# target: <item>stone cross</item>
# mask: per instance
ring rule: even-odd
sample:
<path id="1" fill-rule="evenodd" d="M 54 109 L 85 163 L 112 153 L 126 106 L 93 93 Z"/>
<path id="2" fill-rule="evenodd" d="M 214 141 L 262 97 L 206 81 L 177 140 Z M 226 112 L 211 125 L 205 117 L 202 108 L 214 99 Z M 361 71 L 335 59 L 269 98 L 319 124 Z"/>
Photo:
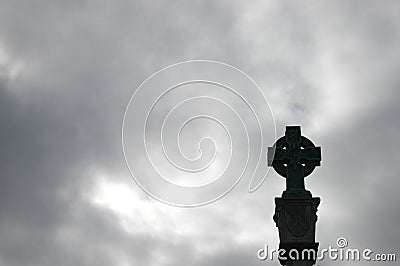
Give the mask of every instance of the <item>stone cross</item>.
<path id="1" fill-rule="evenodd" d="M 311 193 L 305 189 L 304 178 L 310 174 L 314 170 L 316 166 L 320 166 L 321 156 L 321 148 L 316 146 L 307 138 L 301 135 L 301 131 L 300 126 L 287 126 L 286 131 L 284 136 L 277 140 L 273 147 L 268 147 L 268 165 L 273 167 L 277 173 L 286 178 L 286 190 L 284 193 L 283 197 L 291 197 L 302 198 L 311 197 Z"/>
<path id="2" fill-rule="evenodd" d="M 275 198 L 275 213 L 273 218 L 279 231 L 279 239 L 280 237 L 279 249 L 285 251 L 285 257 L 278 258 L 281 264 L 287 266 L 313 266 L 316 262 L 316 257 L 297 257 L 291 258 L 287 256 L 294 250 L 298 254 L 302 254 L 306 251 L 313 251 L 314 256 L 318 250 L 319 243 L 315 241 L 315 236 L 317 216 L 317 209 L 320 203 L 320 198 L 316 197 L 312 197 L 311 193 L 305 189 L 304 178 L 309 175 L 314 171 L 315 167 L 320 165 L 321 157 L 321 148 L 316 146 L 307 138 L 301 135 L 300 126 L 287 126 L 285 135 L 277 140 L 273 146 L 268 148 L 268 165 L 273 167 L 278 174 L 286 178 L 286 189 L 281 198 Z"/>

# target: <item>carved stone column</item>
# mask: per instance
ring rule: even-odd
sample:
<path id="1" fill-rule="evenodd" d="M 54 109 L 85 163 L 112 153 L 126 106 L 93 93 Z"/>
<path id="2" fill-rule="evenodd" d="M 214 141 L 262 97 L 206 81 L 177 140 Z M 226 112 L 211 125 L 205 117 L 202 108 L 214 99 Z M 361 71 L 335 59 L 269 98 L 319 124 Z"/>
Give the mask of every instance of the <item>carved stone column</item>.
<path id="1" fill-rule="evenodd" d="M 320 165 L 321 157 L 321 148 L 316 146 L 307 138 L 301 135 L 301 131 L 299 126 L 288 126 L 284 136 L 277 140 L 273 147 L 268 147 L 268 165 L 272 166 L 277 173 L 286 178 L 286 189 L 283 193 L 281 198 L 275 198 L 276 210 L 273 218 L 278 228 L 280 241 L 279 248 L 279 260 L 282 265 L 293 266 L 310 266 L 316 263 L 318 248 L 319 243 L 315 242 L 315 236 L 317 216 L 317 209 L 320 203 L 320 198 L 312 196 L 311 192 L 305 189 L 304 178 L 309 175 L 314 171 L 315 167 Z"/>

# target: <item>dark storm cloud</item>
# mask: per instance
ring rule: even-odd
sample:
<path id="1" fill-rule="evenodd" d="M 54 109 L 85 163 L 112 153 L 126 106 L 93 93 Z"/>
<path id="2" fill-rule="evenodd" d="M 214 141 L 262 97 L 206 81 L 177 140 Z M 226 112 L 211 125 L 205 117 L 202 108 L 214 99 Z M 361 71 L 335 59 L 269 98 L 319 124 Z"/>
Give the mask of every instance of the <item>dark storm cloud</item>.
<path id="1" fill-rule="evenodd" d="M 3 1 L 0 5 L 0 170 L 0 264 L 9 265 L 128 265 L 259 265 L 267 263 L 257 261 L 256 251 L 266 243 L 277 245 L 276 229 L 272 221 L 273 197 L 279 195 L 284 187 L 284 180 L 272 173 L 258 193 L 241 195 L 247 186 L 246 179 L 236 192 L 214 205 L 194 210 L 178 210 L 149 200 L 131 181 L 124 165 L 120 147 L 121 121 L 125 106 L 134 88 L 151 73 L 171 63 L 196 58 L 209 58 L 230 63 L 249 73 L 264 89 L 276 116 L 279 135 L 283 134 L 284 124 L 303 124 L 303 133 L 323 148 L 323 166 L 307 179 L 307 186 L 323 199 L 319 213 L 318 236 L 322 246 L 333 245 L 338 236 L 348 237 L 350 244 L 384 250 L 399 252 L 398 205 L 399 141 L 397 137 L 400 127 L 397 116 L 400 99 L 398 73 L 400 69 L 398 3 L 389 1 L 384 4 L 370 1 L 310 2 L 305 3 L 260 1 L 250 4 L 238 2 L 123 2 L 21 2 Z M 132 187 L 137 197 L 135 215 L 129 219 L 136 231 L 128 233 L 122 224 L 124 217 L 106 206 L 97 205 L 85 196 L 96 187 L 97 177 L 91 174 L 91 169 L 104 173 L 110 182 L 118 182 Z M 160 229 L 148 219 L 153 215 L 163 221 Z M 333 265 L 331 261 L 320 265 Z M 16 65 L 21 66 L 12 74 Z M 148 224 L 142 229 L 137 225 Z"/>
<path id="2" fill-rule="evenodd" d="M 123 111 L 132 90 L 150 71 L 188 56 L 179 52 L 190 44 L 201 45 L 193 41 L 204 26 L 200 19 L 195 20 L 197 26 L 193 24 L 190 16 L 183 15 L 180 22 L 175 20 L 175 15 L 179 16 L 183 8 L 192 13 L 199 12 L 199 19 L 204 13 L 218 12 L 210 23 L 217 25 L 227 17 L 220 12 L 202 5 L 198 8 L 190 6 L 169 6 L 170 13 L 157 6 L 147 6 L 142 3 L 121 3 L 114 5 L 94 3 L 80 4 L 68 2 L 64 4 L 24 3 L 3 3 L 1 45 L 8 59 L 4 63 L 4 79 L 1 84 L 2 158 L 1 215 L 0 230 L 2 235 L 0 261 L 8 265 L 115 265 L 117 260 L 127 261 L 128 265 L 149 265 L 157 262 L 157 257 L 163 257 L 168 249 L 174 255 L 186 249 L 186 242 L 170 243 L 161 236 L 151 237 L 151 232 L 129 234 L 122 229 L 118 219 L 106 210 L 97 208 L 81 198 L 81 194 L 91 187 L 84 184 L 91 178 L 84 175 L 88 168 L 106 168 L 121 172 L 128 178 L 120 148 L 120 130 Z M 8 70 L 15 61 L 22 61 L 23 68 L 16 78 L 9 77 Z M 214 38 L 224 33 L 217 26 Z"/>

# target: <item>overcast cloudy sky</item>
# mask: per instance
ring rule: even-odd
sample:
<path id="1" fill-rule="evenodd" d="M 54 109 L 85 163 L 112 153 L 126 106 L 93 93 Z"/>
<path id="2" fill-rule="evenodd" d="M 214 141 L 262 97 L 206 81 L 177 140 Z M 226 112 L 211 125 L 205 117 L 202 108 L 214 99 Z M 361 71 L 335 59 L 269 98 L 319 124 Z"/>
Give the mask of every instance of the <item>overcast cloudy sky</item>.
<path id="1" fill-rule="evenodd" d="M 192 209 L 183 209 L 162 204 L 147 196 L 132 179 L 126 166 L 121 146 L 121 125 L 125 109 L 131 95 L 141 82 L 157 70 L 177 62 L 194 59 L 210 59 L 228 63 L 246 72 L 256 81 L 268 99 L 275 116 L 278 136 L 283 135 L 285 125 L 301 125 L 303 133 L 323 148 L 323 164 L 307 180 L 307 188 L 323 199 L 318 211 L 317 238 L 321 247 L 335 246 L 337 237 L 346 237 L 350 247 L 400 255 L 400 210 L 398 202 L 400 198 L 400 118 L 400 3 L 396 1 L 220 1 L 14 1 L 0 0 L 0 266 L 33 265 L 118 265 L 174 265 L 280 265 L 276 262 L 257 260 L 257 250 L 265 246 L 277 247 L 279 239 L 272 218 L 274 210 L 274 197 L 280 196 L 285 187 L 284 179 L 272 172 L 257 193 L 247 193 L 248 179 L 232 193 L 214 204 Z M 353 262 L 322 261 L 319 265 L 359 265 Z"/>

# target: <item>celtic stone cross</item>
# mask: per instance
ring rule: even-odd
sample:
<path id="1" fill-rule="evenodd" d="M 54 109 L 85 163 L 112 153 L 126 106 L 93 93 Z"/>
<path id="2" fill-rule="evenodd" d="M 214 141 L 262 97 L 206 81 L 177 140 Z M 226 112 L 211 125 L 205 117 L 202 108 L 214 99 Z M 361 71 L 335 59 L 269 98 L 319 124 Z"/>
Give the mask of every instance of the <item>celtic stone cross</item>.
<path id="1" fill-rule="evenodd" d="M 304 182 L 304 177 L 308 176 L 315 168 L 316 166 L 320 166 L 321 156 L 321 151 L 320 147 L 316 147 L 309 139 L 301 135 L 301 131 L 300 126 L 287 126 L 286 131 L 284 136 L 277 140 L 273 147 L 268 147 L 268 165 L 273 167 L 277 173 L 286 178 L 286 182 L 287 188 L 282 197 L 307 198 L 311 197 L 311 193 L 305 189 Z"/>
<path id="2" fill-rule="evenodd" d="M 321 156 L 321 148 L 316 146 L 307 138 L 301 135 L 300 126 L 287 126 L 286 131 L 284 136 L 277 140 L 273 146 L 268 148 L 268 165 L 273 167 L 278 174 L 286 178 L 286 189 L 283 193 L 281 198 L 275 198 L 276 210 L 273 218 L 279 231 L 279 239 L 280 237 L 279 249 L 285 251 L 285 256 L 278 258 L 281 264 L 287 266 L 310 266 L 316 264 L 316 254 L 318 250 L 319 243 L 315 241 L 315 236 L 317 216 L 317 209 L 320 203 L 320 198 L 316 197 L 312 197 L 311 193 L 305 189 L 304 178 L 312 173 L 316 166 L 320 166 Z M 304 253 L 308 253 L 311 252 L 313 256 L 303 257 L 299 257 Z M 298 257 L 291 257 L 289 256 L 294 250 Z"/>

